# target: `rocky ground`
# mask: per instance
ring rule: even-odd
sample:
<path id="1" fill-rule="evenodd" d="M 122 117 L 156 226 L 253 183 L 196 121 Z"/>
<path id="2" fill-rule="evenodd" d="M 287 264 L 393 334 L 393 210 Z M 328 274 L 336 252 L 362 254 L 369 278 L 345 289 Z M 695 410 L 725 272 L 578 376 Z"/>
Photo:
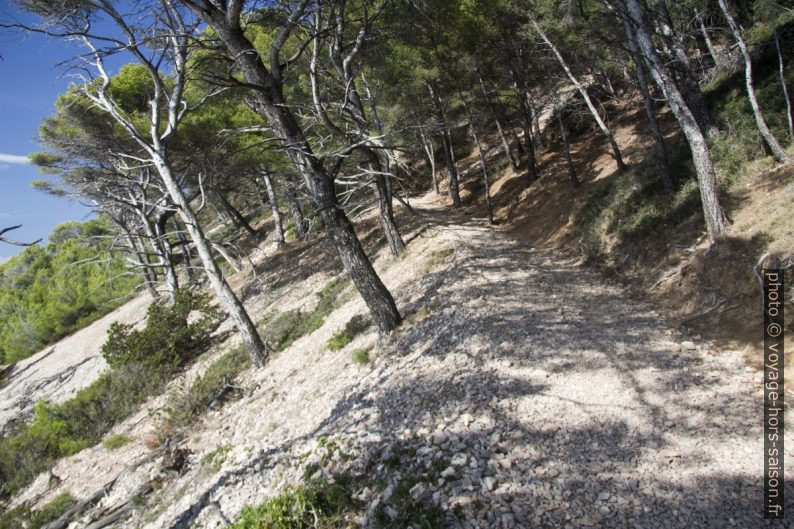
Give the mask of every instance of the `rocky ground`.
<path id="1" fill-rule="evenodd" d="M 667 323 L 649 307 L 632 300 L 624 289 L 550 251 L 530 248 L 480 220 L 441 212 L 426 198 L 415 205 L 423 215 L 406 226 L 407 254 L 398 260 L 381 253 L 375 264 L 408 319 L 388 342 L 378 344 L 372 328 L 337 353 L 327 350 L 326 340 L 355 315 L 366 311 L 357 295 L 329 316 L 323 327 L 276 355 L 264 369 L 245 373 L 238 384 L 245 389 L 241 398 L 211 412 L 179 443 L 187 457 L 178 471 L 165 471 L 159 457 L 125 471 L 90 516 L 95 518 L 150 482 L 158 485 L 119 527 L 159 529 L 224 527 L 247 505 L 257 504 L 310 473 L 332 479 L 346 472 L 361 481 L 355 495 L 362 505 L 358 523 L 369 528 L 391 518 L 393 527 L 405 527 L 405 505 L 420 504 L 439 515 L 439 525 L 464 528 L 569 527 L 661 528 L 666 527 L 761 527 L 762 401 L 759 376 L 744 366 L 739 352 L 715 350 L 710 344 Z M 133 461 L 152 453 L 144 441 L 157 427 L 157 410 L 166 405 L 164 397 L 116 430 L 131 433 L 136 441 L 112 453 L 99 445 L 61 462 L 53 471 L 64 480 L 52 490 L 43 475 L 23 496 L 45 498 L 64 490 L 84 499 Z M 331 276 L 324 268 L 294 287 L 264 288 L 248 299 L 258 316 L 302 303 Z M 350 359 L 352 349 L 370 349 L 371 362 L 359 366 Z M 273 268 L 259 279 L 271 287 L 280 273 Z M 794 452 L 789 448 L 787 471 L 792 476 Z M 70 527 L 86 527 L 88 518 Z"/>
<path id="2" fill-rule="evenodd" d="M 3 374 L 4 382 L 0 384 L 0 433 L 6 431 L 13 421 L 30 418 L 33 412 L 33 407 L 37 401 L 46 399 L 55 402 L 60 402 L 73 396 L 76 392 L 90 384 L 107 366 L 101 354 L 101 347 L 111 324 L 118 321 L 137 323 L 143 321 L 150 298 L 145 293 L 86 327 L 61 340 L 57 343 L 13 365 Z"/>

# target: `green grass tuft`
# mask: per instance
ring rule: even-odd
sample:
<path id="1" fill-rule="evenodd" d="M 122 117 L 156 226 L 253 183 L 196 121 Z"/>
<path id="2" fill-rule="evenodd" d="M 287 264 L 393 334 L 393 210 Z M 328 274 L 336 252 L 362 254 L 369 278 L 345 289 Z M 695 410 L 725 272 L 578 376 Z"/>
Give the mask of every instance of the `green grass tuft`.
<path id="1" fill-rule="evenodd" d="M 204 412 L 228 385 L 232 383 L 239 374 L 250 365 L 250 359 L 244 347 L 240 345 L 224 354 L 212 363 L 201 376 L 197 377 L 190 387 L 183 391 L 177 393 L 172 397 L 167 411 L 169 421 L 173 427 L 181 427 L 190 423 Z"/>
<path id="2" fill-rule="evenodd" d="M 359 334 L 366 330 L 368 326 L 366 319 L 362 315 L 357 315 L 349 320 L 343 329 L 333 334 L 326 344 L 331 351 L 339 351 L 347 345 Z"/>
<path id="3" fill-rule="evenodd" d="M 122 434 L 117 434 L 107 437 L 102 443 L 104 448 L 108 450 L 115 450 L 129 444 L 132 440 L 129 436 Z"/>
<path id="4" fill-rule="evenodd" d="M 365 365 L 369 363 L 371 359 L 370 358 L 368 350 L 359 348 L 351 351 L 351 357 L 354 363 L 361 365 Z"/>
<path id="5" fill-rule="evenodd" d="M 317 293 L 318 303 L 314 310 L 307 312 L 296 310 L 292 310 L 280 313 L 260 323 L 262 334 L 267 337 L 270 343 L 276 351 L 282 351 L 291 345 L 296 340 L 320 328 L 328 315 L 345 302 L 347 298 L 341 294 L 350 285 L 350 279 L 343 277 L 339 277 L 329 281 L 321 291 Z"/>

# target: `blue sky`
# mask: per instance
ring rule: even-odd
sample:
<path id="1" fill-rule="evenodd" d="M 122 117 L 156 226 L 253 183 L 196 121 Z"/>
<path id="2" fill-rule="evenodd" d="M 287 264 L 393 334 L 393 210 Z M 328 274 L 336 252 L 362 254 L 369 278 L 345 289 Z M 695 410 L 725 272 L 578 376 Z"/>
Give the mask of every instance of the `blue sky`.
<path id="1" fill-rule="evenodd" d="M 58 62 L 74 55 L 77 49 L 67 43 L 38 35 L 24 35 L 0 29 L 0 104 L 0 228 L 23 223 L 23 227 L 6 235 L 19 240 L 33 240 L 46 237 L 57 224 L 71 220 L 84 220 L 89 213 L 88 208 L 77 203 L 48 196 L 31 188 L 30 181 L 44 178 L 35 168 L 23 162 L 29 153 L 41 150 L 36 141 L 38 125 L 44 117 L 53 113 L 55 97 L 66 89 L 70 81 L 64 68 L 55 66 Z M 15 14 L 9 0 L 0 0 L 0 16 L 7 21 L 9 14 L 28 22 L 30 18 Z M 18 253 L 21 248 L 0 243 L 0 261 Z"/>

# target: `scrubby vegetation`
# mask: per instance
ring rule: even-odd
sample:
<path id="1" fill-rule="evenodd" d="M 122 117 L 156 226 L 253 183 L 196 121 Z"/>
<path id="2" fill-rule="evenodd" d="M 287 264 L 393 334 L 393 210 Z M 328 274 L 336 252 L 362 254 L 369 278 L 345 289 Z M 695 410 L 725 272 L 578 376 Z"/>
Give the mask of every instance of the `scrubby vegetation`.
<path id="1" fill-rule="evenodd" d="M 209 344 L 210 335 L 219 323 L 219 314 L 206 295 L 177 292 L 175 304 L 171 305 L 153 304 L 149 309 L 146 327 L 140 330 L 133 330 L 128 326 L 118 326 L 111 332 L 102 350 L 112 368 L 69 400 L 59 404 L 41 402 L 37 404 L 32 422 L 18 425 L 16 431 L 5 437 L 0 437 L 0 498 L 5 498 L 27 484 L 40 472 L 50 467 L 56 460 L 98 443 L 112 427 L 135 412 L 147 397 L 159 393 L 177 370 Z M 190 315 L 197 312 L 199 317 L 189 324 Z"/>
<path id="2" fill-rule="evenodd" d="M 32 245 L 0 266 L 0 364 L 18 361 L 38 351 L 48 344 L 100 317 L 121 304 L 140 281 L 136 276 L 128 273 L 123 257 L 109 251 L 114 233 L 106 220 L 96 219 L 81 223 L 71 222 L 56 227 L 45 246 Z"/>
<path id="3" fill-rule="evenodd" d="M 250 365 L 248 356 L 243 347 L 239 346 L 216 359 L 188 388 L 173 395 L 168 410 L 168 419 L 173 427 L 184 427 L 206 410 L 234 381 L 239 374 Z"/>
<path id="4" fill-rule="evenodd" d="M 360 315 L 356 315 L 349 320 L 343 329 L 333 334 L 326 344 L 331 351 L 337 351 L 343 348 L 347 345 L 358 335 L 367 329 L 368 323 L 364 317 Z"/>
<path id="5" fill-rule="evenodd" d="M 222 320 L 224 314 L 211 302 L 209 294 L 180 290 L 175 293 L 173 304 L 153 303 L 148 310 L 146 327 L 139 330 L 130 324 L 114 322 L 110 327 L 107 340 L 102 347 L 102 354 L 112 368 L 121 368 L 132 365 L 140 366 L 146 370 L 173 370 L 189 361 L 207 345 L 210 337 Z M 191 321 L 191 313 L 200 315 Z"/>
<path id="6" fill-rule="evenodd" d="M 370 362 L 369 350 L 358 348 L 351 351 L 351 358 L 355 364 L 364 365 Z"/>
<path id="7" fill-rule="evenodd" d="M 12 509 L 0 516 L 0 529 L 40 529 L 57 519 L 73 506 L 77 502 L 67 493 L 63 493 L 58 495 L 42 507 L 36 510 L 31 509 L 24 505 Z"/>
<path id="8" fill-rule="evenodd" d="M 128 435 L 122 434 L 117 434 L 110 436 L 102 441 L 102 446 L 108 450 L 115 450 L 129 444 L 132 440 Z"/>
<path id="9" fill-rule="evenodd" d="M 350 284 L 350 279 L 340 277 L 332 280 L 325 285 L 321 291 L 317 293 L 317 304 L 313 310 L 309 311 L 293 310 L 275 314 L 265 319 L 260 325 L 262 334 L 276 351 L 282 351 L 291 345 L 295 340 L 316 330 L 324 323 L 326 317 L 337 307 L 343 303 L 345 299 L 342 293 Z"/>
<path id="10" fill-rule="evenodd" d="M 288 488 L 278 496 L 267 501 L 256 507 L 248 507 L 243 510 L 238 521 L 229 529 L 338 529 L 355 527 L 354 519 L 357 503 L 343 485 L 337 482 L 317 481 L 293 488 Z"/>

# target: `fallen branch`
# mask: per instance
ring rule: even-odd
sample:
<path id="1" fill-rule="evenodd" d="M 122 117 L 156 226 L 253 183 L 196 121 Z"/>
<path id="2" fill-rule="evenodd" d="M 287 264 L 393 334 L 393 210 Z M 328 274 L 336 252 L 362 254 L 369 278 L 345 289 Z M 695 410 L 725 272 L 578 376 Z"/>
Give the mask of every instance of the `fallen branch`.
<path id="1" fill-rule="evenodd" d="M 683 319 L 679 321 L 679 325 L 687 323 L 693 321 L 709 314 L 721 306 L 733 297 L 729 298 L 724 298 L 718 301 L 711 307 L 701 312 Z"/>

